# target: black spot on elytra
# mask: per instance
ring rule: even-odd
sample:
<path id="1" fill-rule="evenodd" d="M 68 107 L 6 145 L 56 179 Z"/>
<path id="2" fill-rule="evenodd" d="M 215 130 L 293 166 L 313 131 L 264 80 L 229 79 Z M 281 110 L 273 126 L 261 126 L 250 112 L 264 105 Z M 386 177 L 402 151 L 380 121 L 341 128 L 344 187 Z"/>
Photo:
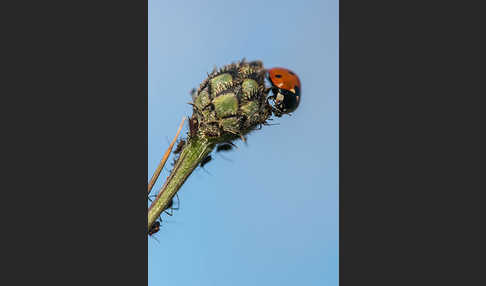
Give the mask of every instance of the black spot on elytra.
<path id="1" fill-rule="evenodd" d="M 277 78 L 281 78 L 283 76 L 279 74 L 276 74 L 275 77 Z"/>
<path id="2" fill-rule="evenodd" d="M 291 71 L 289 71 L 290 74 L 295 76 L 295 74 Z"/>

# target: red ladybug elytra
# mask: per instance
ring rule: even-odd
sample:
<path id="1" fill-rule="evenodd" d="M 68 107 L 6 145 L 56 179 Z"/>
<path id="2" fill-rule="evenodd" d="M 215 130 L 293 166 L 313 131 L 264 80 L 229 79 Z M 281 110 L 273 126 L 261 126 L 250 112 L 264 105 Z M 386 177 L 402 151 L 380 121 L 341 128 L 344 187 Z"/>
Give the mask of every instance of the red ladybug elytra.
<path id="1" fill-rule="evenodd" d="M 272 85 L 273 96 L 271 96 L 275 101 L 275 107 L 281 114 L 289 113 L 295 110 L 298 106 L 300 102 L 301 90 L 301 85 L 299 77 L 293 72 L 285 68 L 276 67 L 268 70 L 268 76 L 269 80 Z"/>

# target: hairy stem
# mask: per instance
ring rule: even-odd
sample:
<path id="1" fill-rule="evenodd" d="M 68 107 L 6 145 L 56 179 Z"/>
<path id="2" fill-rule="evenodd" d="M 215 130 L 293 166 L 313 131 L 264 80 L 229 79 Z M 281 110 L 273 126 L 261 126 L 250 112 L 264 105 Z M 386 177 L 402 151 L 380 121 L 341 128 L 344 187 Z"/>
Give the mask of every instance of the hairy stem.
<path id="1" fill-rule="evenodd" d="M 169 204 L 169 203 L 189 176 L 205 157 L 213 150 L 215 143 L 204 138 L 194 137 L 189 139 L 176 162 L 170 175 L 148 210 L 148 230 L 150 230 L 153 224 Z"/>

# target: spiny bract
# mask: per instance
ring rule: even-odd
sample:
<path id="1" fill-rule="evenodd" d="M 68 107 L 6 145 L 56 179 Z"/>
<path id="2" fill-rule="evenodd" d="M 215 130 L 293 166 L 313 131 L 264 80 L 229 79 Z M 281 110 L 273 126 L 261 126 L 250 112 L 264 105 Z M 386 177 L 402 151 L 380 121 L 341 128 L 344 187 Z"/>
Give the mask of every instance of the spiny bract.
<path id="1" fill-rule="evenodd" d="M 252 130 L 266 123 L 266 121 L 272 113 L 272 109 L 267 100 L 267 94 L 265 86 L 265 70 L 261 61 L 246 62 L 242 61 L 225 66 L 218 70 L 214 70 L 201 84 L 198 90 L 193 92 L 193 113 L 190 124 L 191 128 L 190 132 L 190 136 L 201 136 L 218 141 L 218 137 L 225 141 L 229 137 L 235 138 L 242 137 Z"/>

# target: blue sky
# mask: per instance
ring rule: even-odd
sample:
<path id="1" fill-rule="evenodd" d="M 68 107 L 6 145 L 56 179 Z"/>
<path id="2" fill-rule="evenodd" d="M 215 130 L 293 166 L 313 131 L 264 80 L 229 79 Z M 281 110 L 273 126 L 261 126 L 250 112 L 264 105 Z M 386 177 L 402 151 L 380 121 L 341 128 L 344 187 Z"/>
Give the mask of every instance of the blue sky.
<path id="1" fill-rule="evenodd" d="M 301 105 L 293 115 L 274 120 L 275 126 L 266 126 L 248 136 L 248 146 L 237 141 L 238 149 L 223 155 L 213 153 L 213 160 L 202 169 L 197 168 L 179 192 L 181 208 L 165 221 L 156 239 L 148 238 L 148 280 L 150 286 L 161 285 L 338 285 L 338 199 L 338 8 L 338 0 L 306 1 L 149 1 L 148 78 L 148 181 L 175 133 L 182 117 L 191 115 L 189 90 L 200 83 L 215 65 L 221 66 L 243 58 L 263 61 L 265 67 L 283 66 L 291 69 L 299 75 L 302 85 Z M 170 169 L 167 165 L 154 189 L 159 189 Z"/>

